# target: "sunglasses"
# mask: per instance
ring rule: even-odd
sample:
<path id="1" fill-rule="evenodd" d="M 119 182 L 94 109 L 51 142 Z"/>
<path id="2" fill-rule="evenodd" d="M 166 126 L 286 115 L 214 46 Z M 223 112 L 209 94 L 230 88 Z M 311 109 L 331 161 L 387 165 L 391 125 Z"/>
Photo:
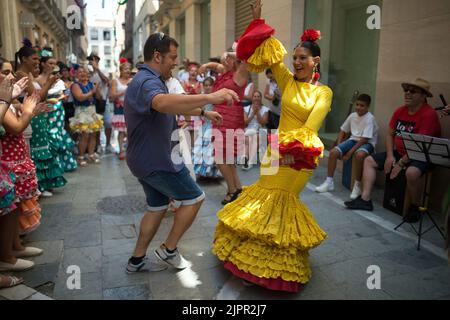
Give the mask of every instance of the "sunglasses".
<path id="1" fill-rule="evenodd" d="M 422 90 L 416 88 L 406 87 L 408 88 L 404 88 L 404 93 L 408 93 L 415 94 L 422 93 Z"/>

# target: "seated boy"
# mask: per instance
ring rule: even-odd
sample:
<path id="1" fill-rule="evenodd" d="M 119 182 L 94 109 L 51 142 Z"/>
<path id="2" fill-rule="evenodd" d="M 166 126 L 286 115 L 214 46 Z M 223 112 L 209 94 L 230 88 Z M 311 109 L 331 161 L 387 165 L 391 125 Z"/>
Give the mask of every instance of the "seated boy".
<path id="1" fill-rule="evenodd" d="M 316 192 L 321 193 L 334 191 L 334 182 L 333 178 L 336 168 L 338 159 L 345 161 L 350 160 L 355 154 L 356 158 L 356 173 L 355 182 L 350 199 L 356 199 L 361 195 L 362 191 L 361 181 L 362 177 L 363 166 L 365 158 L 373 153 L 376 146 L 379 127 L 373 114 L 368 111 L 371 103 L 371 97 L 366 94 L 361 94 L 358 98 L 356 102 L 355 112 L 350 115 L 342 125 L 338 140 L 338 145 L 331 150 L 328 163 L 328 175 L 325 182 L 320 186 L 316 188 Z M 349 136 L 351 137 L 347 140 L 344 140 Z"/>

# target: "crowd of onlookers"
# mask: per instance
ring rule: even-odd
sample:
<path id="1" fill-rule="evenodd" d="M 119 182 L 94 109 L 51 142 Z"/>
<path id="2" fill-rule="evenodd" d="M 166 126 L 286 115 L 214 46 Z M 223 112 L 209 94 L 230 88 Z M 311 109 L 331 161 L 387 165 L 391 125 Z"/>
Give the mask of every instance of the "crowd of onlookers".
<path id="1" fill-rule="evenodd" d="M 43 254 L 42 249 L 24 245 L 24 238 L 38 228 L 41 222 L 41 198 L 52 197 L 58 188 L 65 186 L 67 182 L 65 175 L 87 165 L 101 163 L 101 153 L 116 152 L 120 160 L 125 160 L 126 128 L 123 109 L 123 102 L 128 84 L 137 70 L 125 59 L 120 60 L 120 75 L 114 79 L 110 76 L 106 76 L 99 68 L 100 57 L 94 54 L 90 55 L 87 62 L 83 64 L 67 64 L 56 59 L 51 48 L 34 46 L 28 39 L 24 39 L 23 45 L 11 60 L 0 58 L 0 205 L 0 272 L 24 271 L 34 267 L 34 262 L 28 259 Z M 22 279 L 12 276 L 0 276 L 0 288 L 12 286 L 22 283 Z M 113 129 L 118 131 L 118 151 L 113 148 L 111 142 Z M 101 146 L 100 136 L 104 130 L 107 145 Z"/>
<path id="2" fill-rule="evenodd" d="M 100 164 L 102 152 L 116 152 L 120 160 L 126 160 L 127 125 L 124 114 L 124 103 L 128 85 L 138 71 L 139 65 L 134 66 L 125 59 L 120 59 L 120 75 L 114 79 L 104 74 L 99 67 L 100 57 L 94 54 L 89 55 L 87 64 L 67 64 L 56 60 L 51 49 L 35 47 L 26 40 L 12 61 L 0 58 L 0 160 L 0 271 L 23 271 L 33 267 L 35 263 L 26 259 L 42 254 L 42 249 L 24 246 L 22 239 L 40 225 L 41 209 L 39 202 L 40 197 L 52 197 L 55 190 L 67 184 L 64 174 L 92 164 Z M 165 82 L 170 93 L 193 95 L 213 92 L 222 87 L 233 88 L 237 81 L 242 82 L 242 99 L 228 120 L 225 115 L 224 127 L 216 128 L 207 118 L 178 115 L 178 125 L 182 133 L 182 140 L 187 143 L 197 178 L 225 178 L 229 189 L 223 205 L 236 199 L 242 189 L 234 164 L 217 163 L 217 150 L 214 146 L 213 129 L 243 128 L 243 144 L 238 161 L 243 170 L 250 170 L 267 148 L 268 133 L 278 129 L 282 107 L 282 96 L 270 69 L 266 70 L 267 84 L 263 91 L 258 90 L 248 74 L 240 74 L 239 63 L 233 53 L 225 53 L 221 59 L 213 59 L 204 65 L 185 59 L 177 76 Z M 426 100 L 432 96 L 430 84 L 422 79 L 403 84 L 404 104 L 393 113 L 386 138 L 386 151 L 381 153 L 377 149 L 379 125 L 370 110 L 372 97 L 361 93 L 355 104 L 355 112 L 350 114 L 343 124 L 338 138 L 329 155 L 327 179 L 315 190 L 321 193 L 334 191 L 334 175 L 339 159 L 346 161 L 355 158 L 355 181 L 349 202 L 344 203 L 348 209 L 373 210 L 371 195 L 378 170 L 384 171 L 392 180 L 404 171 L 412 204 L 404 218 L 405 222 L 416 223 L 420 217 L 420 204 L 421 177 L 431 169 L 429 164 L 409 158 L 403 144 L 402 133 L 413 133 L 439 137 L 441 133 L 439 116 Z M 20 284 L 23 280 L 15 277 L 1 277 L 0 288 Z M 113 131 L 118 131 L 118 150 L 112 147 Z M 204 111 L 219 110 L 220 106 L 206 105 Z M 101 132 L 104 132 L 106 142 L 104 146 L 100 143 Z M 448 116 L 448 107 L 441 113 Z"/>

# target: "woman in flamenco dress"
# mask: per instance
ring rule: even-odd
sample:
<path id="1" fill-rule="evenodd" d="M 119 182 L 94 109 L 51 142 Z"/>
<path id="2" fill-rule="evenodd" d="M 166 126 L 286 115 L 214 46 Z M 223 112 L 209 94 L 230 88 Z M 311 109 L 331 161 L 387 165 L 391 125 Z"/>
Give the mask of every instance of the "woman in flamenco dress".
<path id="1" fill-rule="evenodd" d="M 307 184 L 325 148 L 318 136 L 318 132 L 331 107 L 333 93 L 330 88 L 318 82 L 319 75 L 320 49 L 316 41 L 320 38 L 320 32 L 316 30 L 307 30 L 302 37 L 302 42 L 294 49 L 293 58 L 294 74 L 281 62 L 287 53 L 280 41 L 273 37 L 275 30 L 269 26 L 260 18 L 262 5 L 259 0 L 252 5 L 254 19 L 238 42 L 237 54 L 239 59 L 246 61 L 250 71 L 262 72 L 266 69 L 271 68 L 282 93 L 282 114 L 278 133 L 271 136 L 271 141 L 261 167 L 260 179 L 254 184 L 245 188 L 237 200 L 229 204 L 218 212 L 219 223 L 216 228 L 213 253 L 224 263 L 224 267 L 247 283 L 255 284 L 271 290 L 289 292 L 298 292 L 304 284 L 308 283 L 312 274 L 309 262 L 309 250 L 321 244 L 327 236 L 317 223 L 311 212 L 300 199 L 299 195 Z"/>

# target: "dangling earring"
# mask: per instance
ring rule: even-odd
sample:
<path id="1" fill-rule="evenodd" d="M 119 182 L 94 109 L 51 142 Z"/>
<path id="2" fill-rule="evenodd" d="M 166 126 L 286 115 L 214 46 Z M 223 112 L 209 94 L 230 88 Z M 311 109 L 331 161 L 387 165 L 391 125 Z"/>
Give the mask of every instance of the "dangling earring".
<path id="1" fill-rule="evenodd" d="M 313 77 L 313 81 L 316 82 L 318 81 L 320 77 L 320 72 L 319 74 L 317 65 L 314 66 Z"/>

